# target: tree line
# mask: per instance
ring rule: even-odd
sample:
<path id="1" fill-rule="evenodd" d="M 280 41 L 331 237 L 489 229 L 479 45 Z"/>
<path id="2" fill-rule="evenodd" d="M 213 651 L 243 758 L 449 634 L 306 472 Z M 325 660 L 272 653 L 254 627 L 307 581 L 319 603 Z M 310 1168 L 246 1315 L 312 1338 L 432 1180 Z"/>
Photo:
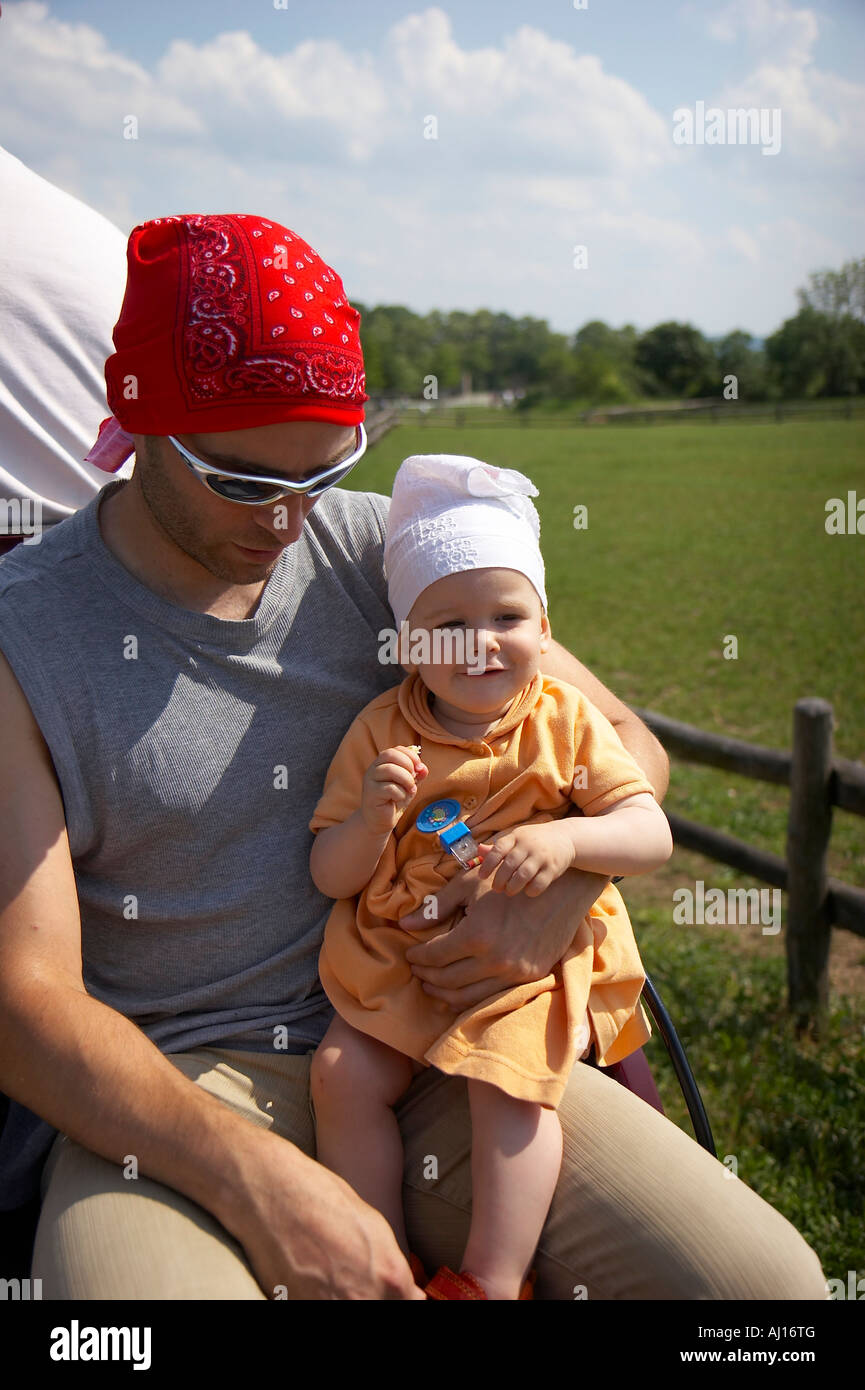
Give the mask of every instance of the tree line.
<path id="1" fill-rule="evenodd" d="M 545 401 L 593 405 L 623 403 L 650 398 L 724 397 L 755 401 L 854 395 L 865 392 L 865 258 L 846 263 L 840 270 L 811 273 L 807 287 L 797 291 L 799 310 L 761 344 L 741 328 L 712 340 L 690 324 L 668 321 L 640 333 L 632 324 L 616 329 L 597 319 L 585 324 L 573 336 L 552 331 L 545 320 L 481 311 L 418 314 L 402 306 L 356 304 L 362 315 L 361 331 L 370 397 L 446 398 L 457 393 L 470 378 L 472 391 L 513 392 L 523 407 Z"/>

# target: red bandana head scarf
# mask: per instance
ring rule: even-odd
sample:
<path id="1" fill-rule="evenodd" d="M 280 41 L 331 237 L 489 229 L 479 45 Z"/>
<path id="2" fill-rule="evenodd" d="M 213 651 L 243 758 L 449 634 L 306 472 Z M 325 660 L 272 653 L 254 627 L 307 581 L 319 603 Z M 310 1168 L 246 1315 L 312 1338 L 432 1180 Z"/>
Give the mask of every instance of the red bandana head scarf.
<path id="1" fill-rule="evenodd" d="M 339 276 L 297 234 L 276 223 L 248 214 L 168 216 L 138 225 L 129 237 L 127 289 L 113 336 L 116 351 L 105 362 L 107 397 L 112 416 L 103 423 L 88 460 L 105 471 L 115 472 L 133 451 L 132 435 L 194 434 L 251 428 L 294 420 L 320 420 L 352 426 L 362 421 L 366 397 L 358 312 L 349 305 Z"/>

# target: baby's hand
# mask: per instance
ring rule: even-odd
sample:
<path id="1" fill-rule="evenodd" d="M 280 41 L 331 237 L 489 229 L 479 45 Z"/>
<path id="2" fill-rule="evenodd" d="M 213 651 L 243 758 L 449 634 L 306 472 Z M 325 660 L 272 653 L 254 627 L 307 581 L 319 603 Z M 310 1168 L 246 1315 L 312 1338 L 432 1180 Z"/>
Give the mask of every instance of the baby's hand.
<path id="1" fill-rule="evenodd" d="M 522 891 L 532 897 L 540 895 L 554 881 L 572 866 L 574 855 L 573 839 L 557 822 L 522 826 L 496 836 L 493 842 L 481 844 L 479 848 L 484 857 L 478 875 L 481 880 L 495 875 L 491 886 L 496 891 L 503 891 L 512 896 Z"/>
<path id="2" fill-rule="evenodd" d="M 361 811 L 365 824 L 370 831 L 377 834 L 388 832 L 394 828 L 405 808 L 417 793 L 417 783 L 428 774 L 428 769 L 419 756 L 416 746 L 398 746 L 383 751 L 369 768 L 364 776 Z"/>

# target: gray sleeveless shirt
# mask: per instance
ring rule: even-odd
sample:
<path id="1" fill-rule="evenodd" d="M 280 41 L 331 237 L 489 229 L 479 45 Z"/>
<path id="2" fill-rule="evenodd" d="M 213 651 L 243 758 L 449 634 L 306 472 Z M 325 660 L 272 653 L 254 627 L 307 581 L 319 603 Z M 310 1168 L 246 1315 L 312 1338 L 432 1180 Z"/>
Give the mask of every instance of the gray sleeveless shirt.
<path id="1" fill-rule="evenodd" d="M 166 1054 L 210 1044 L 252 1050 L 305 1050 L 319 1043 L 334 1012 L 318 982 L 317 959 L 330 903 L 313 885 L 307 868 L 312 836 L 307 828 L 333 754 L 352 719 L 368 701 L 403 678 L 402 668 L 379 663 L 377 633 L 393 624 L 381 564 L 388 497 L 332 489 L 314 505 L 299 540 L 285 549 L 251 619 L 232 621 L 176 607 L 139 583 L 105 546 L 96 517 L 101 499 L 125 483 L 113 481 L 84 508 L 31 546 L 19 546 L 0 562 L 0 646 L 22 686 L 51 753 L 63 797 L 81 914 L 84 975 L 87 991 L 129 1018 Z M 4 1133 L 0 1154 L 0 1182 L 10 1135 Z"/>

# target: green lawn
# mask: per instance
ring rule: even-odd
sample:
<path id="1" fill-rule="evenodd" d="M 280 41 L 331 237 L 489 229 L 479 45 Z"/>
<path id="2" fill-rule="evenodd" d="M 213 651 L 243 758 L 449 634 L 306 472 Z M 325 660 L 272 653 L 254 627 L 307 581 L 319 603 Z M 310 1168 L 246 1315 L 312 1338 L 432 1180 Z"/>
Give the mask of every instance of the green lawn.
<path id="1" fill-rule="evenodd" d="M 781 935 L 770 939 L 773 948 L 742 951 L 738 939 L 754 927 L 673 926 L 669 909 L 638 905 L 639 892 L 630 887 L 625 893 L 644 961 L 681 1037 L 706 1106 L 720 1160 L 735 1156 L 738 1176 L 788 1218 L 820 1256 L 826 1277 L 846 1279 L 849 1268 L 865 1276 L 865 999 L 836 997 L 824 1039 L 797 1038 L 784 1008 L 786 969 Z M 690 1119 L 663 1044 L 658 1038 L 646 1048 L 667 1115 L 691 1133 Z M 688 856 L 707 883 L 720 885 L 728 881 L 707 861 Z M 679 860 L 678 883 L 686 882 L 678 852 L 670 866 Z"/>
<path id="2" fill-rule="evenodd" d="M 623 700 L 699 726 L 773 747 L 790 749 L 793 703 L 804 695 L 821 695 L 834 705 L 837 754 L 865 761 L 865 535 L 829 536 L 824 526 L 828 498 L 865 495 L 865 426 L 861 420 L 812 422 L 578 429 L 400 426 L 379 442 L 352 480 L 352 486 L 389 493 L 398 463 L 412 452 L 460 452 L 527 473 L 536 483 L 553 634 Z M 723 866 L 678 851 L 662 873 L 628 884 L 627 898 L 645 960 L 682 1036 L 706 1102 L 720 1156 L 737 1155 L 739 1176 L 785 1214 L 815 1247 L 830 1278 L 865 1268 L 865 993 L 835 994 L 828 1032 L 822 1040 L 795 1039 L 786 1017 L 783 935 L 748 940 L 746 950 L 735 935 L 760 929 L 673 926 L 671 889 L 702 876 L 708 886 L 760 886 Z M 710 769 L 673 762 L 665 807 L 784 855 L 788 790 Z M 836 811 L 829 873 L 865 887 L 865 821 Z M 669 1114 L 688 1123 L 659 1041 L 648 1051 Z M 723 659 L 725 637 L 738 639 L 738 659 Z M 574 507 L 588 507 L 588 527 L 574 529 Z M 865 941 L 855 942 L 853 965 L 865 965 Z"/>

